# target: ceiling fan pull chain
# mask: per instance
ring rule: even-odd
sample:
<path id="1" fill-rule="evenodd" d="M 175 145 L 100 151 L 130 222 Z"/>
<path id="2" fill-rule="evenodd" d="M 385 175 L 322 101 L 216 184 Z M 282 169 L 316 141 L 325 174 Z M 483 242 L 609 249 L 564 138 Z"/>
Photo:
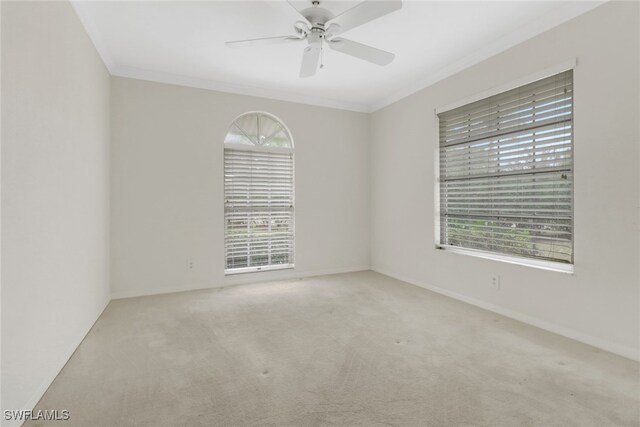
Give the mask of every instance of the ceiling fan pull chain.
<path id="1" fill-rule="evenodd" d="M 324 37 L 321 37 L 320 42 L 320 69 L 323 69 L 324 65 L 323 60 L 323 53 Z"/>

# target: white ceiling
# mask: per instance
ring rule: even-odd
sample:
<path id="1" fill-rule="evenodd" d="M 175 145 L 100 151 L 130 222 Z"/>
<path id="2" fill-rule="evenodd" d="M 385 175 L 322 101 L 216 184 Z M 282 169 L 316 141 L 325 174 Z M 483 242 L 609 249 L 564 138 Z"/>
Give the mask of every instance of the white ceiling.
<path id="1" fill-rule="evenodd" d="M 292 26 L 298 14 L 284 2 L 242 1 L 80 1 L 73 5 L 111 73 L 124 76 L 361 111 L 373 111 L 593 8 L 602 2 L 516 1 L 474 1 L 466 2 L 405 1 L 400 10 L 345 33 L 340 36 L 396 53 L 396 59 L 385 68 L 327 49 L 324 54 L 324 68 L 311 78 L 298 77 L 304 43 L 297 43 L 239 48 L 229 48 L 223 43 L 229 40 L 293 34 Z M 321 4 L 337 14 L 359 2 L 355 1 L 326 1 Z M 293 1 L 298 10 L 309 6 L 307 1 Z"/>

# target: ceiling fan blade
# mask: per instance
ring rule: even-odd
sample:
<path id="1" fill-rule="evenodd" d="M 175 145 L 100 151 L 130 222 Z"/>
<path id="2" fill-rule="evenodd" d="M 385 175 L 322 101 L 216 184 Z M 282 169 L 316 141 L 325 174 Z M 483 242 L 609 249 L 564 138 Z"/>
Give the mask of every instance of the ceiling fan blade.
<path id="1" fill-rule="evenodd" d="M 304 38 L 293 36 L 273 36 L 275 37 L 256 38 L 252 39 L 229 41 L 225 42 L 226 45 L 230 47 L 241 47 L 259 45 L 270 44 L 274 44 L 299 41 L 304 40 Z"/>
<path id="2" fill-rule="evenodd" d="M 309 26 L 310 28 L 311 24 L 307 19 L 306 17 L 302 15 L 300 11 L 292 4 L 290 0 L 285 1 L 287 2 L 291 9 L 293 9 L 298 16 L 298 19 L 303 21 L 307 23 Z"/>
<path id="3" fill-rule="evenodd" d="M 315 75 L 318 65 L 320 54 L 321 53 L 320 46 L 316 45 L 310 45 L 304 49 L 302 63 L 300 71 L 300 77 L 309 77 Z"/>
<path id="4" fill-rule="evenodd" d="M 285 15 L 285 19 L 292 22 L 299 21 L 304 21 L 310 28 L 310 23 L 300 12 L 289 0 L 281 1 L 269 1 L 263 2 L 278 12 Z"/>
<path id="5" fill-rule="evenodd" d="M 387 65 L 392 62 L 395 57 L 395 54 L 353 41 L 341 38 L 334 38 L 329 41 L 329 46 L 333 49 L 338 51 L 361 59 L 382 66 Z"/>
<path id="6" fill-rule="evenodd" d="M 339 24 L 335 23 L 330 23 L 332 24 L 327 25 L 325 29 L 325 39 L 328 39 L 340 33 L 341 33 L 341 28 Z"/>
<path id="7" fill-rule="evenodd" d="M 339 33 L 342 33 L 373 20 L 397 10 L 402 7 L 402 0 L 384 0 L 380 1 L 374 0 L 365 0 L 326 23 L 329 25 L 334 23 L 339 25 Z"/>

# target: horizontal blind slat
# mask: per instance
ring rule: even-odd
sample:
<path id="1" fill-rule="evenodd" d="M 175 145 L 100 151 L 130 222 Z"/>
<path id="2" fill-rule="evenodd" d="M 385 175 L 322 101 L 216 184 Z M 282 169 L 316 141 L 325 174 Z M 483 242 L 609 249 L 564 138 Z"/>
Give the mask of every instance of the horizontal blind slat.
<path id="1" fill-rule="evenodd" d="M 440 131 L 450 131 L 472 125 L 476 123 L 480 123 L 496 119 L 498 117 L 505 117 L 522 111 L 523 109 L 535 107 L 540 108 L 548 107 L 557 104 L 568 102 L 572 97 L 572 92 L 565 87 L 558 87 L 541 94 L 533 95 L 527 99 L 523 99 L 497 106 L 477 113 L 464 115 L 455 120 L 440 121 Z"/>
<path id="2" fill-rule="evenodd" d="M 289 153 L 275 153 L 259 151 L 225 149 L 224 165 L 225 215 L 225 253 L 227 269 L 286 264 L 293 264 L 294 238 L 293 232 L 294 222 L 293 155 Z"/>
<path id="3" fill-rule="evenodd" d="M 466 105 L 461 107 L 438 114 L 438 118 L 446 120 L 455 120 L 455 118 L 469 114 L 476 113 L 496 108 L 496 106 L 505 105 L 527 99 L 538 93 L 543 94 L 550 90 L 557 88 L 567 88 L 567 90 L 572 91 L 572 81 L 571 72 L 561 73 L 561 74 L 510 90 Z"/>
<path id="4" fill-rule="evenodd" d="M 438 115 L 440 136 L 440 240 L 442 245 L 464 247 L 492 252 L 563 262 L 573 262 L 573 78 L 571 70 Z"/>

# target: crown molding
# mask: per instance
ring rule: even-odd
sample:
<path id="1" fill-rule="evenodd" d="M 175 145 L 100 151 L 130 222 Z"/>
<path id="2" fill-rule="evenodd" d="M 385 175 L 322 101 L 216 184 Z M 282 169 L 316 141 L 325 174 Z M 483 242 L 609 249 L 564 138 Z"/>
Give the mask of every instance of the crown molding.
<path id="1" fill-rule="evenodd" d="M 573 1 L 552 13 L 548 13 L 522 27 L 518 30 L 500 38 L 492 43 L 457 61 L 397 91 L 392 95 L 372 104 L 369 111 L 371 113 L 375 112 L 451 76 L 483 61 L 501 53 L 525 41 L 545 32 L 597 7 L 607 2 L 608 0 L 591 2 Z"/>
<path id="2" fill-rule="evenodd" d="M 131 78 L 156 82 L 203 89 L 228 93 L 296 103 L 343 110 L 366 113 L 370 113 L 370 106 L 363 104 L 359 104 L 324 98 L 305 95 L 283 91 L 236 84 L 204 79 L 190 77 L 168 73 L 123 66 L 116 66 L 111 73 L 114 76 Z"/>
<path id="3" fill-rule="evenodd" d="M 75 12 L 110 74 L 114 76 L 131 78 L 156 82 L 197 88 L 229 93 L 310 105 L 358 112 L 369 113 L 370 109 L 369 105 L 324 98 L 283 91 L 197 78 L 125 66 L 116 64 L 111 53 L 100 36 L 100 32 L 91 15 L 86 8 L 86 1 L 74 0 L 70 2 Z"/>
<path id="4" fill-rule="evenodd" d="M 498 39 L 473 53 L 398 90 L 391 95 L 370 104 L 364 104 L 325 98 L 278 90 L 192 77 L 119 65 L 114 62 L 111 53 L 102 39 L 95 23 L 87 11 L 83 0 L 72 0 L 71 4 L 99 54 L 111 75 L 222 92 L 317 106 L 366 113 L 373 113 L 485 60 L 591 10 L 610 0 L 584 1 L 571 1 L 558 10 L 544 15 L 513 32 Z"/>
<path id="5" fill-rule="evenodd" d="M 95 48 L 110 74 L 112 74 L 115 67 L 115 63 L 111 54 L 106 45 L 100 36 L 97 26 L 92 18 L 92 15 L 86 10 L 85 1 L 74 0 L 69 2 L 74 10 Z"/>

